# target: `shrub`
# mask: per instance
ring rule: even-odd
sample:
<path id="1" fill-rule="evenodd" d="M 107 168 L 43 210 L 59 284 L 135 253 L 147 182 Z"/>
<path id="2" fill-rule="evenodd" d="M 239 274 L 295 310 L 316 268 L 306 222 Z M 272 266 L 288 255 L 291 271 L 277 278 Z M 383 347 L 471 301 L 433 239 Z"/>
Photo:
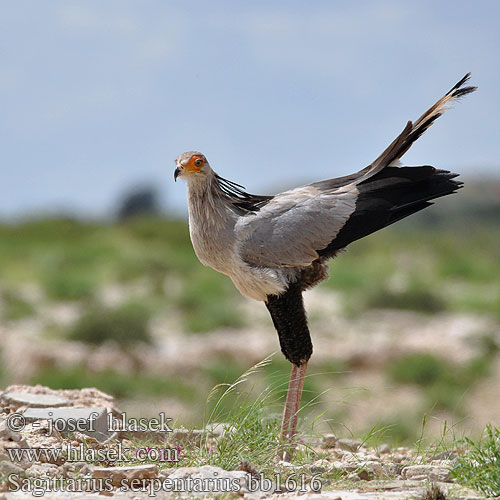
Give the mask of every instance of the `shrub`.
<path id="1" fill-rule="evenodd" d="M 401 291 L 394 291 L 383 287 L 368 294 L 366 302 L 366 306 L 370 308 L 404 309 L 417 311 L 430 314 L 440 312 L 446 309 L 446 304 L 439 296 L 428 288 L 421 286 L 411 286 Z"/>
<path id="2" fill-rule="evenodd" d="M 74 326 L 69 335 L 70 339 L 84 342 L 92 344 L 101 344 L 107 341 L 115 341 L 121 345 L 128 346 L 142 342 L 150 343 L 151 339 L 148 324 L 150 314 L 147 308 L 139 304 L 128 304 L 115 309 L 97 308 L 91 310 L 79 319 Z"/>
<path id="3" fill-rule="evenodd" d="M 58 300 L 78 300 L 91 297 L 95 289 L 96 283 L 92 275 L 87 272 L 63 271 L 55 271 L 45 274 L 42 279 L 43 286 L 46 292 L 49 297 Z"/>
<path id="4" fill-rule="evenodd" d="M 388 374 L 392 381 L 403 384 L 413 384 L 423 387 L 428 405 L 441 409 L 456 410 L 459 402 L 467 389 L 474 385 L 478 380 L 488 375 L 490 370 L 491 359 L 486 356 L 481 356 L 471 360 L 467 364 L 455 366 L 428 353 L 418 353 L 408 355 L 391 363 L 388 367 Z"/>
<path id="5" fill-rule="evenodd" d="M 439 382 L 446 378 L 449 371 L 449 367 L 444 360 L 439 359 L 431 354 L 423 353 L 415 353 L 404 357 L 391 363 L 388 368 L 390 378 L 395 382 L 403 384 L 413 384 L 425 386 Z"/>

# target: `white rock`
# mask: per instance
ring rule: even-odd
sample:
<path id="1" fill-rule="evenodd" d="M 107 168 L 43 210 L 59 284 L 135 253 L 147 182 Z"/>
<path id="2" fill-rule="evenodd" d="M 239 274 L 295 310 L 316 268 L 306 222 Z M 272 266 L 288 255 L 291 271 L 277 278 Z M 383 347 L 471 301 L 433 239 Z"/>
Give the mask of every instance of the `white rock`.
<path id="1" fill-rule="evenodd" d="M 1 397 L 4 401 L 33 408 L 42 408 L 62 406 L 66 406 L 71 405 L 71 401 L 67 399 L 55 395 L 47 394 L 19 393 L 18 392 L 8 392 L 1 395 Z"/>
<path id="2" fill-rule="evenodd" d="M 429 480 L 445 482 L 450 482 L 452 479 L 450 471 L 448 468 L 430 465 L 414 465 L 405 467 L 402 471 L 402 475 L 405 479 L 420 480 Z"/>

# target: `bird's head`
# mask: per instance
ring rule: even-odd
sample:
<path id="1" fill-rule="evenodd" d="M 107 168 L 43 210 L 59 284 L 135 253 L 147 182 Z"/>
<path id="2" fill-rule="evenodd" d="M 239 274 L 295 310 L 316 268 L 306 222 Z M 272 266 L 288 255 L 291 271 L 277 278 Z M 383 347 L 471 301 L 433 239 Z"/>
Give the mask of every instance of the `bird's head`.
<path id="1" fill-rule="evenodd" d="M 203 154 L 195 151 L 192 151 L 183 153 L 176 158 L 176 168 L 174 174 L 174 180 L 181 176 L 186 178 L 186 180 L 193 179 L 201 179 L 207 176 L 211 171 L 209 163 Z"/>

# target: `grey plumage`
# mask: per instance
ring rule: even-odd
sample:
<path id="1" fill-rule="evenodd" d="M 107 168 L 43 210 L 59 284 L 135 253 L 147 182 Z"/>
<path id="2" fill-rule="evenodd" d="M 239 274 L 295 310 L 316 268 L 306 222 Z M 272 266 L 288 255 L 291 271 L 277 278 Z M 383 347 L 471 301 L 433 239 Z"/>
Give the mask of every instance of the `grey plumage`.
<path id="1" fill-rule="evenodd" d="M 428 200 L 454 192 L 461 185 L 449 177 L 443 184 L 443 174 L 431 167 L 394 167 L 403 155 L 455 99 L 474 91 L 476 87 L 462 87 L 469 78 L 468 74 L 413 123 L 409 121 L 403 130 L 375 161 L 359 172 L 344 177 L 317 182 L 272 196 L 259 196 L 246 193 L 243 187 L 216 174 L 202 154 L 197 152 L 184 153 L 178 157 L 176 175 L 184 175 L 188 183 L 188 198 L 190 233 L 195 251 L 201 262 L 229 276 L 241 293 L 255 299 L 265 301 L 269 295 L 278 295 L 287 290 L 289 284 L 308 276 L 307 286 L 312 286 L 327 275 L 326 261 L 350 242 L 383 227 L 429 205 Z M 412 207 L 407 207 L 411 195 L 408 190 L 416 192 L 417 199 L 412 201 Z M 340 233 L 342 246 L 336 245 L 335 240 Z M 362 228 L 364 219 L 367 227 Z"/>

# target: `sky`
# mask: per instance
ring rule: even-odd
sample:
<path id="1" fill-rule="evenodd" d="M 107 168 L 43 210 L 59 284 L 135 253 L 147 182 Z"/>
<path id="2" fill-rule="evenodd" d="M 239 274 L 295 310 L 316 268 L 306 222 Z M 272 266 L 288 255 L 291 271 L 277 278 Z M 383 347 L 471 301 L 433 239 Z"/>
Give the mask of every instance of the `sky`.
<path id="1" fill-rule="evenodd" d="M 402 129 L 408 119 L 415 119 L 468 71 L 479 89 L 449 110 L 405 156 L 405 165 L 429 164 L 463 173 L 465 178 L 500 174 L 500 29 L 500 1 L 491 1 L 321 0 L 213 1 L 123 0 L 2 0 L 0 22 L 0 219 L 59 211 L 93 217 L 111 215 L 124 192 L 144 184 L 156 186 L 165 210 L 182 215 L 186 214 L 185 185 L 173 182 L 174 160 L 181 151 L 200 150 L 219 174 L 246 186 L 252 193 L 271 193 L 288 187 L 351 173 L 371 163 Z"/>

